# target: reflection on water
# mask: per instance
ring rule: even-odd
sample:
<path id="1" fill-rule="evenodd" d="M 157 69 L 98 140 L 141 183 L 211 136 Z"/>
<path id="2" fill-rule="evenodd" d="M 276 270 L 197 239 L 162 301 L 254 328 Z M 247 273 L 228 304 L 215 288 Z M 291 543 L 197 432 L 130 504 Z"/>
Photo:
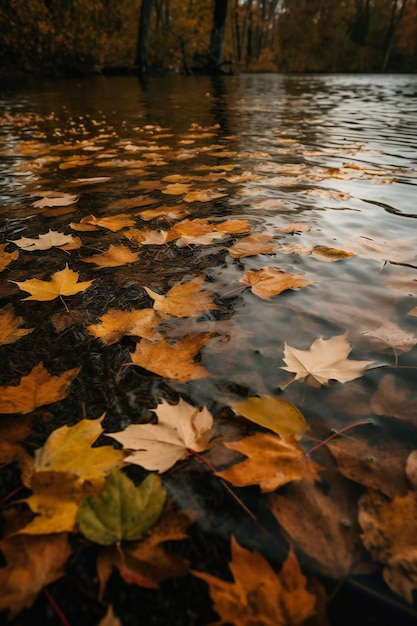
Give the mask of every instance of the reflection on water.
<path id="1" fill-rule="evenodd" d="M 323 438 L 329 430 L 360 418 L 372 418 L 375 427 L 367 440 L 371 445 L 394 438 L 405 454 L 414 448 L 416 416 L 412 411 L 414 373 L 405 366 L 415 366 L 415 312 L 417 292 L 416 222 L 417 76 L 298 76 L 252 75 L 231 77 L 172 77 L 151 79 L 145 87 L 132 77 L 76 80 L 32 84 L 0 92 L 1 243 L 23 237 L 35 237 L 51 228 L 71 232 L 69 226 L 92 213 L 97 217 L 127 212 L 138 220 L 141 211 L 149 207 L 186 205 L 190 218 L 230 218 L 249 219 L 251 232 L 268 232 L 276 244 L 275 252 L 235 259 L 226 251 L 237 237 L 205 244 L 191 243 L 182 248 L 150 246 L 142 255 L 137 268 L 115 270 L 114 279 L 127 287 L 117 298 L 118 307 L 147 306 L 142 284 L 164 292 L 176 282 L 204 274 L 224 309 L 219 315 L 206 313 L 203 319 L 183 320 L 171 329 L 172 335 L 206 330 L 215 334 L 202 351 L 202 364 L 214 377 L 187 385 L 186 394 L 196 403 L 229 404 L 234 398 L 231 384 L 249 395 L 281 395 L 301 408 L 311 428 L 313 438 Z M 284 344 L 307 350 L 317 337 L 330 337 L 346 333 L 353 348 L 351 358 L 371 361 L 384 367 L 374 369 L 351 386 L 332 385 L 322 390 L 289 383 L 289 374 L 282 369 Z M 267 266 L 302 275 L 312 284 L 265 301 L 258 298 L 249 290 L 240 292 L 242 272 Z M 46 190 L 80 193 L 79 203 L 66 209 L 36 212 L 32 202 Z M 109 241 L 126 241 L 122 234 L 98 234 L 87 252 L 70 253 L 76 264 Z M 407 407 L 403 416 L 396 414 L 381 390 L 389 366 L 390 386 Z M 105 269 L 100 282 L 108 291 L 90 323 L 106 310 L 112 300 L 112 276 Z M 46 274 L 59 269 L 67 258 L 63 254 L 40 262 L 39 270 Z M 28 277 L 23 261 L 16 271 L 11 264 L 6 277 L 18 281 Z M 187 199 L 187 192 L 215 193 L 215 199 Z M 1 288 L 0 297 L 20 300 L 11 286 Z M 152 228 L 168 229 L 167 220 L 152 222 Z M 116 397 L 108 412 L 121 412 Z M 284 232 L 287 225 L 296 222 L 294 229 Z M 335 258 L 341 251 L 352 255 Z M 92 183 L 90 177 L 106 177 Z M 319 251 L 325 246 L 327 258 Z"/>

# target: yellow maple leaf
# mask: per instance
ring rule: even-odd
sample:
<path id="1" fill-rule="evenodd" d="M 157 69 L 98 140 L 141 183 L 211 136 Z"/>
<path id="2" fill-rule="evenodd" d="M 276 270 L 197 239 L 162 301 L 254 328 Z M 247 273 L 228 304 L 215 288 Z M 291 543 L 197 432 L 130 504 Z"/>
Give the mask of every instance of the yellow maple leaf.
<path id="1" fill-rule="evenodd" d="M 227 480 L 234 486 L 241 487 L 255 484 L 259 484 L 262 492 L 271 492 L 288 483 L 304 478 L 313 483 L 318 477 L 317 473 L 320 467 L 305 454 L 293 435 L 283 436 L 277 436 L 270 433 L 259 432 L 236 442 L 224 442 L 225 446 L 241 453 L 248 457 L 246 460 L 231 466 L 221 472 L 217 472 L 217 475 Z"/>
<path id="2" fill-rule="evenodd" d="M 272 254 L 276 248 L 276 244 L 269 233 L 255 233 L 242 239 L 228 249 L 229 254 L 234 258 L 241 258 L 261 254 Z"/>
<path id="3" fill-rule="evenodd" d="M 108 250 L 102 253 L 96 254 L 90 257 L 84 257 L 82 262 L 93 263 L 100 267 L 118 267 L 129 263 L 133 263 L 137 261 L 140 253 L 138 252 L 132 252 L 127 246 L 121 245 L 115 245 L 111 244 Z"/>
<path id="4" fill-rule="evenodd" d="M 171 220 L 182 219 L 191 213 L 185 205 L 180 205 L 178 206 L 161 206 L 157 208 L 144 210 L 139 213 L 140 218 L 146 221 L 149 221 L 156 218 L 161 217 Z"/>
<path id="5" fill-rule="evenodd" d="M 278 574 L 257 550 L 252 552 L 240 546 L 232 536 L 231 545 L 231 560 L 229 566 L 233 576 L 233 582 L 225 581 L 207 573 L 194 571 L 192 573 L 208 583 L 215 610 L 220 616 L 220 621 L 215 622 L 215 626 L 228 623 L 238 626 L 253 626 L 257 624 L 264 626 L 300 626 L 315 614 L 316 597 L 307 590 L 307 579 L 302 573 L 296 557 L 291 551 Z"/>
<path id="6" fill-rule="evenodd" d="M 23 318 L 16 316 L 12 304 L 9 303 L 0 310 L 0 345 L 4 345 L 13 343 L 22 337 L 30 333 L 35 329 L 32 328 L 21 328 L 22 323 L 24 323 Z"/>
<path id="7" fill-rule="evenodd" d="M 188 282 L 174 285 L 165 295 L 161 295 L 153 291 L 148 287 L 144 287 L 149 296 L 154 300 L 154 309 L 161 314 L 171 315 L 177 317 L 189 317 L 200 314 L 205 311 L 218 309 L 217 305 L 212 301 L 213 293 L 206 291 L 199 291 L 201 285 L 206 277 L 200 276 Z"/>
<path id="8" fill-rule="evenodd" d="M 352 252 L 350 252 L 331 247 L 323 246 L 315 246 L 312 250 L 313 254 L 326 261 L 334 262 L 346 258 L 351 257 L 356 255 Z"/>
<path id="9" fill-rule="evenodd" d="M 311 284 L 311 281 L 301 278 L 302 274 L 290 274 L 278 269 L 269 267 L 264 267 L 256 271 L 250 270 L 246 271 L 240 281 L 244 284 L 251 287 L 253 293 L 263 299 L 268 300 L 273 296 L 277 295 L 289 289 L 293 289 Z"/>
<path id="10" fill-rule="evenodd" d="M 21 290 L 29 292 L 31 295 L 23 300 L 49 301 L 61 296 L 65 296 L 74 295 L 85 290 L 91 285 L 93 281 L 77 282 L 79 274 L 69 268 L 67 263 L 64 269 L 54 273 L 49 281 L 45 281 L 37 279 L 29 279 L 21 282 L 15 281 L 9 281 L 16 284 Z"/>
<path id="11" fill-rule="evenodd" d="M 14 250 L 14 251 L 10 253 L 5 251 L 5 249 L 8 244 L 0 244 L 0 272 L 2 272 L 12 261 L 16 260 L 19 256 L 19 252 L 18 250 Z"/>
<path id="12" fill-rule="evenodd" d="M 108 312 L 100 318 L 101 323 L 88 326 L 87 328 L 93 336 L 100 339 L 104 345 L 110 345 L 118 341 L 124 336 L 130 336 L 143 337 L 153 341 L 162 339 L 160 333 L 154 328 L 161 321 L 153 309 L 131 310 L 124 311 L 115 309 Z"/>
<path id="13" fill-rule="evenodd" d="M 166 243 L 168 235 L 168 231 L 161 230 L 141 229 L 130 229 L 123 234 L 134 243 L 142 245 L 161 245 Z"/>
<path id="14" fill-rule="evenodd" d="M 128 214 L 119 214 L 100 218 L 96 218 L 93 214 L 80 219 L 80 223 L 71 223 L 70 227 L 75 230 L 82 231 L 87 230 L 96 230 L 98 226 L 116 232 L 127 226 L 132 226 L 136 223 Z"/>
<path id="15" fill-rule="evenodd" d="M 302 435 L 305 431 L 307 427 L 307 423 L 301 412 L 291 403 L 283 399 L 270 396 L 263 396 L 259 397 L 248 397 L 245 401 L 232 403 L 231 406 L 238 414 L 243 416 L 251 421 L 280 435 L 287 434 Z"/>
<path id="16" fill-rule="evenodd" d="M 186 336 L 174 343 L 164 340 L 157 342 L 142 339 L 137 346 L 135 351 L 130 355 L 133 363 L 166 378 L 180 382 L 184 382 L 200 378 L 212 376 L 201 365 L 194 360 L 200 350 L 203 346 L 211 337 L 211 333 L 205 333 L 198 335 L 190 335 Z"/>
<path id="17" fill-rule="evenodd" d="M 68 384 L 78 375 L 81 368 L 75 368 L 64 372 L 58 376 L 53 376 L 46 370 L 41 362 L 33 368 L 29 374 L 21 378 L 20 383 L 16 386 L 0 387 L 0 413 L 28 413 L 39 407 L 59 401 L 66 397 Z"/>

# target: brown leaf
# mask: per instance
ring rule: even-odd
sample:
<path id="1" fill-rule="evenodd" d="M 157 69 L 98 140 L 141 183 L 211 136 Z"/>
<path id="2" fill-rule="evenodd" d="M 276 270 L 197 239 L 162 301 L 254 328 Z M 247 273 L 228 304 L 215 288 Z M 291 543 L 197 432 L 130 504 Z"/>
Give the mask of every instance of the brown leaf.
<path id="1" fill-rule="evenodd" d="M 207 189 L 205 190 L 195 191 L 187 193 L 186 194 L 183 199 L 186 202 L 208 202 L 227 196 L 225 194 L 213 189 Z"/>
<path id="2" fill-rule="evenodd" d="M 307 558 L 307 563 L 318 573 L 333 578 L 341 578 L 351 571 L 358 554 L 358 527 L 356 521 L 356 511 L 352 503 L 353 495 L 347 481 L 339 476 L 327 474 L 325 486 L 310 483 L 305 480 L 293 483 L 288 487 L 285 495 L 269 495 L 270 509 L 297 549 L 304 553 Z"/>
<path id="3" fill-rule="evenodd" d="M 304 223 L 293 222 L 293 223 L 288 224 L 277 227 L 278 230 L 282 232 L 289 233 L 293 234 L 299 232 L 310 232 L 312 228 L 308 225 Z"/>
<path id="4" fill-rule="evenodd" d="M 114 309 L 109 311 L 99 319 L 101 323 L 88 326 L 87 329 L 94 337 L 99 338 L 104 345 L 110 345 L 119 341 L 122 337 L 127 336 L 143 337 L 152 341 L 159 340 L 162 338 L 156 327 L 160 320 L 153 309 L 131 310 L 126 311 Z"/>
<path id="5" fill-rule="evenodd" d="M 0 272 L 1 272 L 13 261 L 19 258 L 19 251 L 17 250 L 12 251 L 14 252 L 6 252 L 5 248 L 9 244 L 0 244 Z"/>
<path id="6" fill-rule="evenodd" d="M 28 375 L 22 377 L 19 384 L 15 386 L 0 387 L 0 413 L 28 413 L 39 407 L 59 401 L 66 397 L 69 384 L 75 379 L 81 368 L 75 368 L 64 372 L 58 376 L 51 375 L 44 367 L 42 361 L 34 367 Z"/>
<path id="7" fill-rule="evenodd" d="M 185 511 L 175 511 L 170 502 L 156 524 L 148 535 L 142 541 L 135 543 L 124 543 L 121 548 L 114 547 L 102 549 L 98 555 L 97 570 L 100 583 L 100 598 L 104 596 L 105 587 L 113 569 L 118 569 L 121 576 L 128 584 L 134 584 L 149 588 L 158 588 L 160 582 L 170 578 L 176 578 L 184 575 L 188 572 L 189 564 L 182 556 L 171 551 L 167 552 L 163 544 L 168 541 L 178 541 L 188 537 L 185 531 L 192 521 Z"/>
<path id="8" fill-rule="evenodd" d="M 165 295 L 158 294 L 147 287 L 144 288 L 148 294 L 154 301 L 154 308 L 158 313 L 178 317 L 189 317 L 197 315 L 210 310 L 215 310 L 219 307 L 213 302 L 213 296 L 212 292 L 199 290 L 206 277 L 200 276 L 192 280 L 187 282 L 174 285 Z"/>
<path id="9" fill-rule="evenodd" d="M 64 575 L 64 566 L 71 553 L 71 548 L 66 534 L 57 534 L 45 537 L 16 536 L 0 541 L 0 548 L 7 562 L 6 566 L 0 568 L 0 587 L 2 591 L 0 598 L 0 610 L 8 609 L 10 618 L 15 617 L 24 607 L 30 607 L 44 587 L 50 584 Z"/>
<path id="10" fill-rule="evenodd" d="M 372 411 L 377 415 L 385 415 L 414 423 L 417 423 L 416 406 L 416 399 L 415 395 L 411 389 L 397 388 L 395 382 L 395 377 L 390 374 L 383 377 L 377 390 L 373 396 L 371 402 Z"/>
<path id="11" fill-rule="evenodd" d="M 96 254 L 90 257 L 83 257 L 82 262 L 93 263 L 100 267 L 116 267 L 136 262 L 139 258 L 140 252 L 132 252 L 129 247 L 122 245 L 115 245 L 111 244 L 108 250 L 102 253 Z"/>
<path id="12" fill-rule="evenodd" d="M 259 254 L 269 254 L 273 253 L 276 247 L 276 242 L 273 241 L 271 235 L 268 233 L 255 233 L 242 239 L 228 249 L 229 254 L 234 258 L 242 258 L 247 256 L 251 256 Z"/>
<path id="13" fill-rule="evenodd" d="M 193 571 L 194 575 L 208 583 L 215 610 L 221 618 L 215 625 L 230 624 L 237 626 L 300 626 L 315 614 L 316 598 L 306 588 L 307 580 L 303 575 L 295 556 L 290 552 L 279 573 L 276 573 L 262 555 L 256 551 L 251 552 L 240 546 L 232 536 L 231 546 L 232 554 L 229 566 L 233 576 L 233 582 L 224 581 L 208 573 Z"/>
<path id="14" fill-rule="evenodd" d="M 211 337 L 211 332 L 198 335 L 188 335 L 174 343 L 170 343 L 167 339 L 156 343 L 143 338 L 131 355 L 132 362 L 137 365 L 154 373 L 169 379 L 181 382 L 212 376 L 201 365 L 194 360 L 200 350 Z"/>
<path id="15" fill-rule="evenodd" d="M 35 329 L 32 328 L 27 329 L 20 326 L 24 323 L 23 318 L 15 315 L 13 305 L 10 303 L 0 310 L 0 345 L 12 344 L 24 336 L 30 333 Z"/>
<path id="16" fill-rule="evenodd" d="M 405 471 L 407 477 L 410 483 L 414 490 L 417 490 L 417 450 L 413 450 L 409 455 L 407 459 Z"/>
<path id="17" fill-rule="evenodd" d="M 318 479 L 318 472 L 321 468 L 304 453 L 293 435 L 284 436 L 280 437 L 269 433 L 260 432 L 236 442 L 225 442 L 226 447 L 238 451 L 249 458 L 228 468 L 216 474 L 229 481 L 233 485 L 239 487 L 255 484 L 259 484 L 262 492 L 271 492 L 288 483 L 304 478 L 311 483 Z"/>
<path id="18" fill-rule="evenodd" d="M 356 255 L 352 252 L 349 252 L 331 247 L 323 246 L 316 246 L 312 248 L 312 253 L 317 256 L 326 261 L 334 262 L 342 259 L 354 256 Z"/>
<path id="19" fill-rule="evenodd" d="M 269 300 L 274 296 L 279 294 L 286 290 L 293 289 L 311 284 L 311 281 L 301 278 L 302 274 L 289 274 L 276 268 L 264 267 L 259 270 L 254 271 L 250 270 L 246 271 L 240 281 L 244 284 L 251 287 L 253 293 L 261 298 L 265 300 Z"/>
<path id="20" fill-rule="evenodd" d="M 400 353 L 406 352 L 412 349 L 417 344 L 417 336 L 413 333 L 402 330 L 398 325 L 388 321 L 385 321 L 378 329 L 362 331 L 362 335 L 369 337 L 377 343 L 382 343 Z"/>
<path id="21" fill-rule="evenodd" d="M 119 214 L 112 216 L 97 218 L 92 214 L 81 219 L 79 224 L 75 223 L 71 223 L 70 226 L 73 230 L 82 231 L 97 230 L 97 226 L 116 232 L 125 227 L 132 226 L 136 223 L 128 214 Z"/>
<path id="22" fill-rule="evenodd" d="M 172 206 L 161 206 L 154 209 L 148 209 L 140 212 L 139 215 L 143 220 L 148 221 L 157 218 L 162 217 L 171 220 L 182 219 L 187 216 L 190 212 L 188 208 L 184 205 Z"/>
<path id="23" fill-rule="evenodd" d="M 180 195 L 184 194 L 188 192 L 190 188 L 190 184 L 180 183 L 172 183 L 167 185 L 161 190 L 163 194 L 170 195 Z"/>
<path id="24" fill-rule="evenodd" d="M 161 245 L 166 243 L 169 234 L 168 231 L 161 230 L 141 229 L 130 229 L 123 234 L 132 242 L 136 244 L 143 245 Z"/>
<path id="25" fill-rule="evenodd" d="M 385 581 L 393 591 L 411 603 L 413 602 L 413 592 L 417 587 L 417 547 L 416 543 L 417 529 L 417 496 L 416 492 L 409 492 L 405 497 L 395 497 L 392 501 L 374 490 L 362 496 L 359 501 L 359 512 L 358 519 L 363 532 L 361 536 L 365 546 L 370 552 L 373 558 L 384 565 L 383 574 Z"/>

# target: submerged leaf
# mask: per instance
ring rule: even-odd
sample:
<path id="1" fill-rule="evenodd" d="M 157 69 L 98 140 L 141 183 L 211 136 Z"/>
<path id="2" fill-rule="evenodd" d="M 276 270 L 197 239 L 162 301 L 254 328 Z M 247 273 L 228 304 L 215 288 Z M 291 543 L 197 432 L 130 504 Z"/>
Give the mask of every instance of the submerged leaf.
<path id="1" fill-rule="evenodd" d="M 35 329 L 32 328 L 21 328 L 21 326 L 24 322 L 23 318 L 15 315 L 13 305 L 9 303 L 0 310 L 0 345 L 12 344 L 24 336 L 30 333 Z"/>
<path id="2" fill-rule="evenodd" d="M 159 477 L 151 473 L 138 487 L 122 472 L 117 470 L 111 472 L 107 477 L 104 488 L 101 494 L 97 496 L 86 496 L 80 503 L 77 516 L 77 522 L 80 530 L 85 537 L 91 541 L 103 545 L 109 545 L 123 541 L 132 541 L 141 539 L 154 525 L 160 516 L 166 502 L 166 493 Z"/>
<path id="3" fill-rule="evenodd" d="M 287 401 L 282 399 L 269 396 L 261 397 L 249 397 L 245 401 L 237 403 L 232 403 L 231 406 L 236 412 L 253 422 L 278 434 L 291 434 L 300 435 L 307 429 L 307 424 L 301 412 L 293 405 Z"/>

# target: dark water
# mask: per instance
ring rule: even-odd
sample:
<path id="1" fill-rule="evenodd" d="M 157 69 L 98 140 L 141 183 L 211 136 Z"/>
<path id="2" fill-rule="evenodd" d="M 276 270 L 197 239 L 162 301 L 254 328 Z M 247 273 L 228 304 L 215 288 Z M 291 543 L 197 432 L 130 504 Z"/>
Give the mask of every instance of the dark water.
<path id="1" fill-rule="evenodd" d="M 203 350 L 202 363 L 213 375 L 213 379 L 189 384 L 186 392 L 194 402 L 232 402 L 231 384 L 246 390 L 247 395 L 280 395 L 301 408 L 310 426 L 313 443 L 331 430 L 364 419 L 373 419 L 373 432 L 363 435 L 371 446 L 387 445 L 391 440 L 402 449 L 399 471 L 404 473 L 404 457 L 416 447 L 417 405 L 415 401 L 416 317 L 408 314 L 417 305 L 416 204 L 417 180 L 417 76 L 294 76 L 250 75 L 219 78 L 193 77 L 152 78 L 146 86 L 131 77 L 103 78 L 40 83 L 0 89 L 0 194 L 2 241 L 62 228 L 86 214 L 104 215 L 126 211 L 111 209 L 111 204 L 142 192 L 162 204 L 178 205 L 183 198 L 152 191 L 133 190 L 142 181 L 160 181 L 176 173 L 188 178 L 193 189 L 211 187 L 224 196 L 211 202 L 191 202 L 191 217 L 248 218 L 253 232 L 270 232 L 279 244 L 274 254 L 252 256 L 237 260 L 221 253 L 222 243 L 196 247 L 188 265 L 153 261 L 149 266 L 149 280 L 164 290 L 176 282 L 205 272 L 214 292 L 224 296 L 239 287 L 243 270 L 272 266 L 294 274 L 300 272 L 312 285 L 265 301 L 246 291 L 230 300 L 232 313 L 223 329 Z M 289 375 L 282 370 L 284 343 L 306 350 L 317 337 L 329 338 L 346 332 L 353 349 L 351 358 L 372 361 L 381 367 L 346 385 L 334 384 L 319 390 L 298 383 L 287 386 Z M 82 195 L 74 213 L 46 220 L 31 208 L 39 190 L 67 190 Z M 407 398 L 407 408 L 392 409 L 386 399 L 381 410 L 372 401 L 386 375 L 393 377 L 393 389 Z M 355 254 L 341 260 L 329 261 L 317 255 L 287 248 L 294 243 L 310 250 L 322 245 Z M 222 170 L 223 165 L 234 165 L 228 174 L 244 174 L 242 181 L 203 181 L 194 177 Z M 77 187 L 73 180 L 106 175 L 111 180 L 97 186 Z M 311 228 L 309 232 L 284 233 L 280 228 L 295 221 Z M 204 322 L 181 322 L 194 331 L 214 321 L 209 315 Z M 145 147 L 156 155 L 142 164 Z M 85 160 L 72 165 L 67 159 L 75 155 Z"/>

